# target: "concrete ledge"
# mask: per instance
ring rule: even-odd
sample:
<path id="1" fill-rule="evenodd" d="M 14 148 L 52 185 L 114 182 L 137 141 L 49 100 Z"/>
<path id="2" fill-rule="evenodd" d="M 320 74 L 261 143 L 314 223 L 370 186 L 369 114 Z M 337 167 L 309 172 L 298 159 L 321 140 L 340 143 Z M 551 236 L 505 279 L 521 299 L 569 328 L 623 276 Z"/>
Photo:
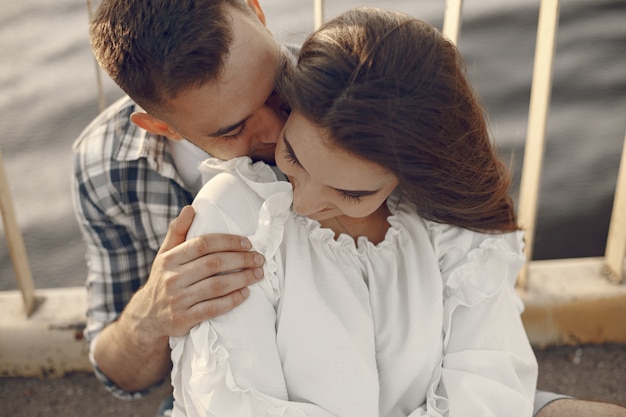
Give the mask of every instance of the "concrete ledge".
<path id="1" fill-rule="evenodd" d="M 75 372 L 92 372 L 87 356 L 86 344 L 83 339 L 82 334 L 85 322 L 86 294 L 84 287 L 36 290 L 37 307 L 31 317 L 27 318 L 24 309 L 21 293 L 17 291 L 0 291 L 0 377 L 26 376 L 45 377 L 52 376 L 56 377 Z"/>
<path id="2" fill-rule="evenodd" d="M 518 291 L 527 308 L 522 317 L 531 342 L 535 346 L 616 343 L 626 344 L 626 285 L 611 284 L 602 274 L 603 258 L 584 258 L 548 261 L 534 261 L 529 264 L 528 289 Z M 92 372 L 87 356 L 86 344 L 81 336 L 85 321 L 86 295 L 84 287 L 37 290 L 37 308 L 31 317 L 26 318 L 21 295 L 18 291 L 0 292 L 0 377 L 32 376 L 37 377 L 57 377 L 76 372 Z"/>
<path id="3" fill-rule="evenodd" d="M 626 343 L 626 285 L 611 283 L 602 273 L 604 258 L 578 258 L 560 260 L 534 261 L 529 264 L 528 287 L 525 291 L 519 291 L 526 308 L 522 318 L 531 342 L 535 347 L 544 347 L 548 345 L 618 343 Z"/>

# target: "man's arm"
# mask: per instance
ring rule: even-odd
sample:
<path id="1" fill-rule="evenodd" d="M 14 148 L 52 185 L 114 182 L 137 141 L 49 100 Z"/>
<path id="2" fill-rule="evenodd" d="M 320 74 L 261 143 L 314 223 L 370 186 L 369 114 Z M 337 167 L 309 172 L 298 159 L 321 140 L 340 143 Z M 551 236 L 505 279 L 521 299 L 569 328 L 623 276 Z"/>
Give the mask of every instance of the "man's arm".
<path id="1" fill-rule="evenodd" d="M 185 242 L 185 237 L 193 219 L 193 208 L 185 207 L 177 218 L 171 222 L 165 239 L 154 261 L 150 275 L 145 285 L 136 292 L 118 319 L 104 328 L 98 337 L 93 354 L 96 362 L 103 373 L 122 389 L 132 392 L 141 391 L 165 378 L 171 367 L 168 337 L 183 335 L 200 322 L 224 313 L 242 303 L 249 294 L 247 286 L 261 279 L 263 258 L 254 252 L 249 252 L 250 242 L 242 237 L 216 234 L 201 236 Z M 218 276 L 226 271 L 238 271 Z"/>
<path id="2" fill-rule="evenodd" d="M 136 107 L 127 97 L 112 105 L 89 125 L 75 143 L 73 149 L 74 160 L 73 199 L 77 220 L 85 241 L 88 269 L 87 288 L 88 296 L 87 327 L 85 333 L 96 375 L 118 396 L 132 398 L 164 379 L 169 368 L 168 336 L 185 332 L 197 322 L 226 311 L 242 301 L 245 293 L 239 291 L 254 281 L 254 269 L 203 280 L 217 273 L 254 265 L 253 257 L 238 237 L 207 236 L 181 245 L 193 216 L 193 209 L 187 208 L 181 213 L 181 208 L 192 201 L 192 195 L 178 181 L 163 143 L 166 139 L 152 136 L 130 123 L 129 117 Z M 211 253 L 224 250 L 229 252 L 216 255 Z"/>

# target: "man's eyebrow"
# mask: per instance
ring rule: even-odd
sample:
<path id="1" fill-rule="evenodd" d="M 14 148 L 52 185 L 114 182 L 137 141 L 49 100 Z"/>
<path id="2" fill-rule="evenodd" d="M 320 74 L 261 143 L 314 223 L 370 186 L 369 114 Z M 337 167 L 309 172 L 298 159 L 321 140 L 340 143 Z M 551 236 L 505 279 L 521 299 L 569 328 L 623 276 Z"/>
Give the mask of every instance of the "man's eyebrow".
<path id="1" fill-rule="evenodd" d="M 338 192 L 344 193 L 355 196 L 362 197 L 373 195 L 379 192 L 382 189 L 368 190 L 347 190 L 341 189 L 334 187 L 328 186 Z M 286 133 L 283 133 L 283 140 L 290 156 L 293 159 L 306 171 L 306 168 L 304 168 L 298 159 L 293 149 L 286 136 Z"/>
<path id="2" fill-rule="evenodd" d="M 242 120 L 231 125 L 220 128 L 214 132 L 208 134 L 207 136 L 213 137 L 217 137 L 224 136 L 227 134 L 240 127 L 248 120 L 250 116 L 248 116 Z"/>

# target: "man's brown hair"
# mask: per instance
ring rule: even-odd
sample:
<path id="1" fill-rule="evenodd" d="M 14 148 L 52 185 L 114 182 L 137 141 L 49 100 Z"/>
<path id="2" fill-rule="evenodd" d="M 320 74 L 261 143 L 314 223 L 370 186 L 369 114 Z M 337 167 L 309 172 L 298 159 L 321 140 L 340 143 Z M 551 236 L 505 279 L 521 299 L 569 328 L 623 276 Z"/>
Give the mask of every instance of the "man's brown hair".
<path id="1" fill-rule="evenodd" d="M 157 112 L 182 90 L 216 80 L 220 77 L 233 37 L 230 17 L 225 6 L 230 5 L 251 14 L 250 9 L 243 0 L 103 0 L 99 6 L 90 25 L 90 42 L 97 61 L 122 90 L 147 111 Z"/>

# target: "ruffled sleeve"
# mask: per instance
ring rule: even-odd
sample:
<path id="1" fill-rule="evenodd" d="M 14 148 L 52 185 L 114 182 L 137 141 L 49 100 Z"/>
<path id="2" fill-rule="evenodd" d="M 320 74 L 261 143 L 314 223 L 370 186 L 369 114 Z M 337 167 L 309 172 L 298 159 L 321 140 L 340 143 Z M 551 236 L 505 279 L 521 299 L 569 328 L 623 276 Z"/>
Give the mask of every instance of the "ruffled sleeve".
<path id="1" fill-rule="evenodd" d="M 414 417 L 423 415 L 455 417 L 460 416 L 532 416 L 537 374 L 537 363 L 520 318 L 523 306 L 515 291 L 514 284 L 518 273 L 524 262 L 522 233 L 482 234 L 446 225 L 428 223 L 432 241 L 438 259 L 444 285 L 443 340 L 443 354 L 441 366 L 434 376 L 426 405 L 410 416 Z"/>
<path id="2" fill-rule="evenodd" d="M 288 183 L 276 183 L 269 167 L 262 165 L 251 165 L 247 158 L 225 162 L 209 161 L 203 165 L 204 174 L 210 173 L 212 178 L 200 191 L 193 203 L 196 215 L 187 239 L 207 233 L 233 233 L 249 236 L 254 248 L 266 257 L 265 278 L 250 287 L 250 296 L 245 302 L 230 312 L 195 326 L 187 336 L 171 338 L 172 382 L 174 389 L 174 403 L 173 416 L 229 416 L 328 416 L 324 411 L 310 404 L 296 404 L 288 401 L 287 391 L 276 343 L 276 306 L 280 292 L 280 283 L 277 274 L 276 252 L 281 242 L 283 224 L 291 203 L 291 190 Z"/>

